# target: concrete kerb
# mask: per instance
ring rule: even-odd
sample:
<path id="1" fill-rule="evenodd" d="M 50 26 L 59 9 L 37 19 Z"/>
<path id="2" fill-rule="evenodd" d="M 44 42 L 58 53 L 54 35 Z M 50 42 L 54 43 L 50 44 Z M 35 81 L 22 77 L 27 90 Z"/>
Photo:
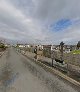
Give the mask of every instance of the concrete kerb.
<path id="1" fill-rule="evenodd" d="M 46 65 L 39 61 L 36 61 L 33 59 L 35 58 L 32 58 L 24 54 L 22 54 L 28 58 L 35 61 L 35 64 L 36 63 L 45 68 L 50 72 L 55 73 L 53 74 L 57 75 L 62 78 L 66 80 L 72 84 L 76 86 L 79 86 L 80 88 L 80 82 L 77 81 L 71 78 L 57 70 L 52 67 L 50 67 Z"/>
<path id="2" fill-rule="evenodd" d="M 45 68 L 47 68 L 47 70 L 59 76 L 64 79 L 77 86 L 80 86 L 80 83 L 73 79 L 65 75 L 57 70 L 56 70 L 52 67 L 50 67 L 44 64 L 39 61 L 36 63 L 38 63 L 44 67 Z"/>

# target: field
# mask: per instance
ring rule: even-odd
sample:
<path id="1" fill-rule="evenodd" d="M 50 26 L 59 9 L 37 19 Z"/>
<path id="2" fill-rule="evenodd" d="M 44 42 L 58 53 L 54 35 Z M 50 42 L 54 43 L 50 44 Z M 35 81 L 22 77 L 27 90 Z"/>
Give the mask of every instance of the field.
<path id="1" fill-rule="evenodd" d="M 80 50 L 75 50 L 70 53 L 74 54 L 80 54 Z"/>

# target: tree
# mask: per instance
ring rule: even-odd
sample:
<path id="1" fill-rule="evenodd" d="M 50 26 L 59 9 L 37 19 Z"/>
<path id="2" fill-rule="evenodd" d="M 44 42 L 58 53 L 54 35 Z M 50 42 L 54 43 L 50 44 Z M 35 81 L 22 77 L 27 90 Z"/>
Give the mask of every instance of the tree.
<path id="1" fill-rule="evenodd" d="M 4 45 L 5 44 L 0 42 L 0 51 L 2 51 L 6 49 L 6 46 Z"/>
<path id="2" fill-rule="evenodd" d="M 80 41 L 78 41 L 77 46 L 78 50 L 80 47 Z"/>

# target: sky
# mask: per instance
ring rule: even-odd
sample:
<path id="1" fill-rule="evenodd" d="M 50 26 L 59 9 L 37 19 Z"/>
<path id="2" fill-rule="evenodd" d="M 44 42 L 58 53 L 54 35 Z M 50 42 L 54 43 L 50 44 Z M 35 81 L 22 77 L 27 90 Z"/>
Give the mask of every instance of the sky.
<path id="1" fill-rule="evenodd" d="M 80 0 L 0 0 L 0 38 L 3 38 L 10 41 L 17 42 L 29 43 L 42 44 L 58 44 L 62 41 L 66 44 L 76 44 L 80 39 Z"/>

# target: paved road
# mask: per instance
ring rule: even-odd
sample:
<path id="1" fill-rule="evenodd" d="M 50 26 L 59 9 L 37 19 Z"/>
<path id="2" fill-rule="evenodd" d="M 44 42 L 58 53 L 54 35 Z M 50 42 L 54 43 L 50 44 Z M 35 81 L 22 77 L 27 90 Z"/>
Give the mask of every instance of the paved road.
<path id="1" fill-rule="evenodd" d="M 35 61 L 32 61 L 25 57 L 19 53 L 17 53 L 13 48 L 9 48 L 11 49 L 8 49 L 8 51 L 6 51 L 4 55 L 0 58 L 0 92 L 80 92 L 80 90 L 75 87 L 74 87 L 68 83 L 67 83 L 63 80 L 54 75 L 53 75 L 50 73 L 46 71 L 41 67 L 38 65 L 33 62 Z"/>

